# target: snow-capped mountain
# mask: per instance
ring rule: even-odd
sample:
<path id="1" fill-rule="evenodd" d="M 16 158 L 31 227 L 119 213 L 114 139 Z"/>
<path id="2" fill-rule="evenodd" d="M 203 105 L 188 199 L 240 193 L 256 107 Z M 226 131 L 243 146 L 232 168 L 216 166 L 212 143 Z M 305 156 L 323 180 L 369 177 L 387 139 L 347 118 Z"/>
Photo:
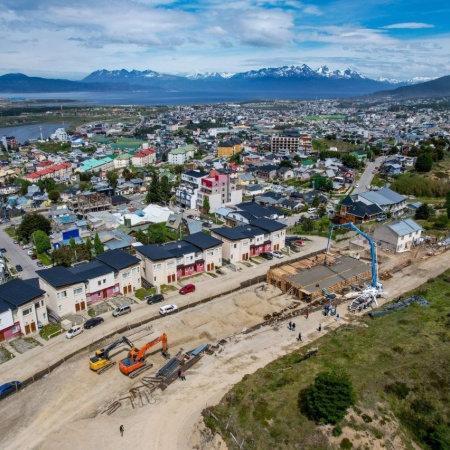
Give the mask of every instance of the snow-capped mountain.
<path id="1" fill-rule="evenodd" d="M 114 82 L 137 83 L 140 81 L 147 79 L 157 79 L 161 80 L 166 79 L 173 79 L 178 78 L 175 76 L 157 72 L 152 70 L 143 70 L 145 71 L 133 70 L 129 71 L 125 69 L 115 70 L 110 70 L 102 69 L 93 72 L 83 79 L 83 82 Z"/>

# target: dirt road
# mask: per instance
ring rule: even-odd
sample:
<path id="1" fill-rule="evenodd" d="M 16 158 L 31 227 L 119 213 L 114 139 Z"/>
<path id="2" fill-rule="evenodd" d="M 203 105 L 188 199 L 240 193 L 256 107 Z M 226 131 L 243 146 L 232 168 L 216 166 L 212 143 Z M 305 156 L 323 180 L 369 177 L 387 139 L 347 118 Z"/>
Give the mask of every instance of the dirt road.
<path id="1" fill-rule="evenodd" d="M 9 449 L 97 449 L 101 448 L 116 449 L 132 447 L 153 450 L 183 450 L 196 448 L 214 449 L 220 447 L 208 442 L 202 447 L 196 424 L 204 407 L 218 402 L 227 391 L 246 374 L 252 373 L 277 358 L 299 347 L 295 334 L 282 325 L 278 328 L 267 327 L 247 335 L 237 333 L 216 356 L 205 356 L 188 372 L 186 381 L 177 381 L 163 392 L 156 392 L 150 404 L 141 408 L 133 409 L 125 403 L 115 414 L 108 416 L 99 414 L 105 407 L 127 393 L 138 381 L 128 379 L 115 368 L 99 376 L 87 370 L 87 354 L 81 354 L 29 388 L 0 403 L 1 427 L 0 448 Z M 161 320 L 155 325 L 154 336 L 164 331 L 168 332 L 172 354 L 182 347 L 187 350 L 205 341 L 213 341 L 240 331 L 243 327 L 259 322 L 266 311 L 275 310 L 290 300 L 273 290 L 263 299 L 251 289 L 244 293 L 238 293 Z M 448 255 L 443 253 L 397 273 L 384 284 L 390 300 L 439 274 L 449 267 Z M 338 325 L 333 319 L 314 312 L 308 319 L 300 318 L 296 319 L 297 330 L 302 332 L 304 345 L 320 335 L 316 329 L 320 320 L 324 332 Z M 158 353 L 149 358 L 156 368 L 165 363 Z M 124 436 L 120 437 L 119 428 L 122 423 L 125 428 Z M 348 317 L 340 311 L 343 323 Z M 126 353 L 121 353 L 113 358 L 117 360 Z"/>

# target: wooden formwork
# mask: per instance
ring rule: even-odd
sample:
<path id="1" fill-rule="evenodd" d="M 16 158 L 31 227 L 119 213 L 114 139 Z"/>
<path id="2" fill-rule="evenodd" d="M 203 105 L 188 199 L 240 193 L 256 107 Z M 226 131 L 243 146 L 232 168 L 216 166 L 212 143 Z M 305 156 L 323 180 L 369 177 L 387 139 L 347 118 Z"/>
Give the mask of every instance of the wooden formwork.
<path id="1" fill-rule="evenodd" d="M 340 255 L 332 252 L 326 254 L 324 253 L 302 259 L 293 263 L 288 263 L 268 271 L 267 276 L 267 283 L 279 288 L 284 293 L 288 293 L 308 302 L 316 300 L 324 295 L 322 288 L 320 286 L 324 280 L 318 280 L 313 290 L 310 285 L 304 287 L 291 278 L 300 272 L 312 270 L 319 265 L 333 267 L 339 262 Z M 371 278 L 371 270 L 368 266 L 367 270 L 357 275 L 352 276 L 330 286 L 326 286 L 328 291 L 334 293 L 340 292 L 345 287 L 369 281 Z M 345 277 L 345 273 L 340 275 Z"/>

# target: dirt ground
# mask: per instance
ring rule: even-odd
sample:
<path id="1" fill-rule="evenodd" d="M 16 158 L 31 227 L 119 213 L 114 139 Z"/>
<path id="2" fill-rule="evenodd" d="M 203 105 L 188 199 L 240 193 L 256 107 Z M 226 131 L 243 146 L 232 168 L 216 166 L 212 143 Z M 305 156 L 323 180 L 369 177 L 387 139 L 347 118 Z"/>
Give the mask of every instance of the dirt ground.
<path id="1" fill-rule="evenodd" d="M 287 326 L 264 327 L 250 334 L 241 334 L 242 330 L 262 321 L 262 317 L 290 304 L 290 300 L 276 289 L 271 287 L 266 291 L 253 288 L 221 298 L 206 304 L 154 322 L 153 334 L 135 342 L 139 346 L 164 332 L 168 333 L 170 350 L 173 355 L 181 348 L 189 350 L 202 343 L 213 342 L 228 336 L 227 343 L 213 356 L 206 355 L 186 373 L 186 381 L 176 381 L 163 392 L 156 390 L 149 405 L 134 409 L 126 402 L 112 415 L 101 414 L 112 402 L 126 395 L 130 388 L 139 384 L 142 376 L 132 380 L 122 375 L 117 366 L 99 376 L 88 369 L 88 352 L 81 353 L 67 362 L 43 379 L 0 403 L 0 449 L 119 449 L 132 447 L 153 450 L 174 450 L 201 449 L 225 450 L 225 446 L 218 437 L 212 438 L 202 431 L 201 412 L 206 406 L 216 404 L 234 384 L 240 381 L 245 374 L 250 374 L 277 358 L 286 354 L 318 337 L 317 325 L 321 322 L 323 333 L 338 326 L 332 317 L 323 317 L 319 312 L 296 320 L 297 330 L 302 332 L 303 344 L 296 341 L 296 334 L 288 330 Z M 437 275 L 449 267 L 448 255 L 444 253 L 427 259 L 416 258 L 413 265 L 393 274 L 384 284 L 389 300 Z M 166 362 L 158 352 L 148 358 L 155 366 L 144 375 L 153 375 Z M 127 354 L 125 348 L 112 358 L 117 361 Z M 125 430 L 123 438 L 119 432 L 119 425 L 124 425 Z M 341 324 L 349 317 L 341 311 Z"/>

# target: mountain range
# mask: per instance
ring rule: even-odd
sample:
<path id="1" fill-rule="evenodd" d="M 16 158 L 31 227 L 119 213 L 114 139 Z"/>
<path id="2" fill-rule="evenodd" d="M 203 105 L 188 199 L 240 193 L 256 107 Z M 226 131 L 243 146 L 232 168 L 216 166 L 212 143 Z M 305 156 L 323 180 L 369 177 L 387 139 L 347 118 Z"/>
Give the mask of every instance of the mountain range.
<path id="1" fill-rule="evenodd" d="M 410 88 L 407 95 L 414 95 L 414 88 L 427 83 L 417 84 L 424 81 L 433 82 L 423 78 L 400 81 L 389 79 L 370 79 L 351 69 L 331 71 L 326 65 L 314 70 L 304 64 L 300 66 L 287 66 L 254 70 L 236 73 L 208 73 L 183 76 L 166 74 L 150 70 L 96 70 L 80 81 L 73 81 L 61 79 L 49 79 L 37 77 L 29 77 L 23 74 L 7 74 L 0 77 L 0 92 L 23 93 L 79 92 L 83 91 L 96 92 L 116 91 L 139 92 L 166 92 L 195 93 L 215 92 L 234 93 L 237 102 L 245 94 L 253 93 L 256 98 L 263 98 L 266 92 L 272 97 L 299 99 L 349 97 L 371 94 L 381 91 L 382 96 L 397 90 L 394 88 Z M 429 89 L 436 95 L 440 94 L 439 87 Z"/>

